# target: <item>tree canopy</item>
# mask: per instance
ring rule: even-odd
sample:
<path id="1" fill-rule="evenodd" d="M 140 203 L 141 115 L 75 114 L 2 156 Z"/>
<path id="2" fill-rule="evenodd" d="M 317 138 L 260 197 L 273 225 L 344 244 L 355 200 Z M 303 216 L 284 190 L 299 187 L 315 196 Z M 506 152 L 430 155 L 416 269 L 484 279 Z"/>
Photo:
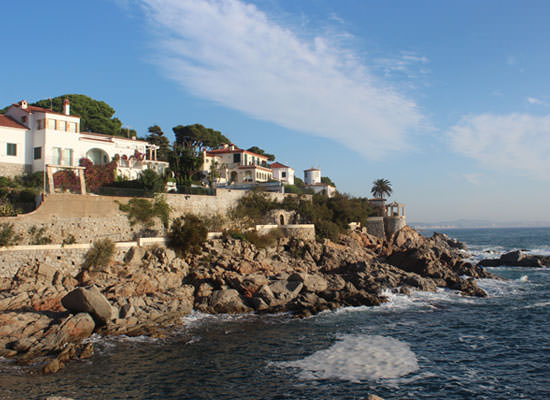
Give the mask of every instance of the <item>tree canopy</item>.
<path id="1" fill-rule="evenodd" d="M 392 192 L 391 184 L 389 180 L 385 179 L 378 179 L 373 182 L 373 187 L 371 188 L 371 192 L 376 198 L 383 199 L 385 195 L 390 196 Z"/>
<path id="2" fill-rule="evenodd" d="M 192 176 L 199 171 L 203 163 L 202 152 L 203 149 L 217 147 L 224 143 L 230 144 L 230 140 L 220 132 L 210 128 L 207 128 L 199 124 L 185 126 L 179 125 L 173 128 L 176 139 L 173 145 L 173 150 L 169 160 L 172 171 L 175 173 L 177 182 L 181 184 L 186 182 L 190 183 Z"/>
<path id="3" fill-rule="evenodd" d="M 229 144 L 230 140 L 220 132 L 210 128 L 207 128 L 200 124 L 194 124 L 185 126 L 179 125 L 173 128 L 174 133 L 176 138 L 175 142 L 187 149 L 191 149 L 196 153 L 205 148 L 211 148 L 219 146 L 223 143 Z"/>
<path id="4" fill-rule="evenodd" d="M 321 183 L 327 184 L 332 186 L 335 187 L 336 187 L 335 183 L 330 179 L 332 178 L 326 177 L 321 177 Z"/>
<path id="5" fill-rule="evenodd" d="M 161 128 L 157 125 L 153 125 L 148 128 L 149 135 L 145 139 L 148 143 L 153 144 L 159 146 L 159 149 L 157 151 L 157 159 L 163 161 L 168 161 L 170 156 L 171 148 L 170 142 L 168 138 L 164 134 Z"/>
<path id="6" fill-rule="evenodd" d="M 272 162 L 273 161 L 275 160 L 275 155 L 267 153 L 265 153 L 265 151 L 257 146 L 253 146 L 246 150 L 248 151 L 268 157 L 268 160 Z"/>
<path id="7" fill-rule="evenodd" d="M 114 117 L 115 111 L 110 105 L 103 101 L 93 99 L 85 95 L 79 94 L 67 94 L 49 99 L 40 100 L 32 104 L 33 105 L 49 109 L 60 114 L 63 110 L 63 103 L 65 98 L 69 99 L 70 103 L 70 114 L 80 116 L 80 130 L 126 137 L 136 136 L 136 131 L 132 129 L 122 128 L 122 123 L 118 118 Z"/>

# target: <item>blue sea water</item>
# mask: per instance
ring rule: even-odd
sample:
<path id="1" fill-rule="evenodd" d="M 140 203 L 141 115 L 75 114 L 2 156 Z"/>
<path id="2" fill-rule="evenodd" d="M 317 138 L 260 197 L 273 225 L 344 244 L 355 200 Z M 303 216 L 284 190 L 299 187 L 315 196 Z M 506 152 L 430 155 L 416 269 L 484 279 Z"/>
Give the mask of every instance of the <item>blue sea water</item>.
<path id="1" fill-rule="evenodd" d="M 182 321 L 182 327 L 175 337 L 167 340 L 154 340 L 146 338 L 93 338 L 98 351 L 92 360 L 74 363 L 58 374 L 49 376 L 29 376 L 6 362 L 0 363 L 0 399 L 41 399 L 53 394 L 78 399 L 361 399 L 372 393 L 387 399 L 550 399 L 550 269 L 500 267 L 489 269 L 507 280 L 482 280 L 478 283 L 490 294 L 487 299 L 467 298 L 445 289 L 435 293 L 415 293 L 410 296 L 388 294 L 391 301 L 379 307 L 348 308 L 300 320 L 284 315 L 258 316 L 212 316 L 193 314 Z M 445 231 L 450 235 L 468 243 L 474 258 L 495 257 L 507 250 L 526 249 L 539 254 L 550 254 L 550 228 L 531 229 L 490 229 Z"/>

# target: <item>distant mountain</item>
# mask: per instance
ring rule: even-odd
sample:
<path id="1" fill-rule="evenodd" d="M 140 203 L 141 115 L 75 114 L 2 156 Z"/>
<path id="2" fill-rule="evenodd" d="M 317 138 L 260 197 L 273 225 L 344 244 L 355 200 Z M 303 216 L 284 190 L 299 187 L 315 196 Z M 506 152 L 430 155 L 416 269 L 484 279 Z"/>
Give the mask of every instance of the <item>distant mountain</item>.
<path id="1" fill-rule="evenodd" d="M 436 222 L 409 222 L 408 224 L 416 229 L 465 229 L 488 228 L 501 228 L 524 227 L 550 227 L 550 221 L 518 221 L 498 222 L 486 220 L 482 220 L 458 219 L 459 220 Z"/>

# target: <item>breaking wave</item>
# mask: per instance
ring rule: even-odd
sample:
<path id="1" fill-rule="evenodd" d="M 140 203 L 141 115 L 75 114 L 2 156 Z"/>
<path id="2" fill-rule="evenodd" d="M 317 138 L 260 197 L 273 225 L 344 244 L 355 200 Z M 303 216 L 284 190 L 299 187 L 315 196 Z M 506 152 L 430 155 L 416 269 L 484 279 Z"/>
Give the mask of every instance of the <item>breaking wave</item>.
<path id="1" fill-rule="evenodd" d="M 298 377 L 303 380 L 312 380 L 335 379 L 357 382 L 371 380 L 394 379 L 403 377 L 417 371 L 419 368 L 416 356 L 411 350 L 408 344 L 390 337 L 366 335 L 344 335 L 337 342 L 327 349 L 318 351 L 303 359 L 294 361 L 277 363 L 281 367 L 294 368 L 299 370 Z"/>

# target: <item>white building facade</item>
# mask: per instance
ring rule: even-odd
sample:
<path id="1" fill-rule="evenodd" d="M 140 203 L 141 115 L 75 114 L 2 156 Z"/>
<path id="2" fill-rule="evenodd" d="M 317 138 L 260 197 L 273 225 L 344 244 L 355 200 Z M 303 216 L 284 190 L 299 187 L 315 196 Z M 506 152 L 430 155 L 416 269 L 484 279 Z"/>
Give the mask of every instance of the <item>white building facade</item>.
<path id="1" fill-rule="evenodd" d="M 70 104 L 66 98 L 63 108 L 63 113 L 57 113 L 47 109 L 29 105 L 24 100 L 9 107 L 4 116 L 0 116 L 0 175 L 12 176 L 46 170 L 47 165 L 55 170 L 65 167 L 77 167 L 81 158 L 88 158 L 96 165 L 103 165 L 113 161 L 117 161 L 117 174 L 132 179 L 136 179 L 143 170 L 152 169 L 161 174 L 167 169 L 169 163 L 156 160 L 157 147 L 144 141 L 90 132 L 80 132 L 80 117 L 70 115 Z"/>
<path id="2" fill-rule="evenodd" d="M 336 188 L 329 184 L 321 182 L 321 170 L 317 168 L 311 168 L 304 171 L 304 181 L 306 188 L 312 189 L 316 193 L 325 193 L 329 197 L 333 197 L 336 192 Z"/>
<path id="3" fill-rule="evenodd" d="M 232 144 L 230 145 L 224 144 L 221 148 L 203 152 L 203 164 L 201 170 L 203 175 L 207 175 L 213 171 L 216 171 L 216 183 L 221 184 L 228 184 L 264 183 L 273 179 L 273 174 L 267 163 L 269 157 L 238 148 Z"/>
<path id="4" fill-rule="evenodd" d="M 272 172 L 274 181 L 275 179 L 285 184 L 294 185 L 294 181 L 295 173 L 294 169 L 281 163 L 275 162 L 270 165 Z"/>

